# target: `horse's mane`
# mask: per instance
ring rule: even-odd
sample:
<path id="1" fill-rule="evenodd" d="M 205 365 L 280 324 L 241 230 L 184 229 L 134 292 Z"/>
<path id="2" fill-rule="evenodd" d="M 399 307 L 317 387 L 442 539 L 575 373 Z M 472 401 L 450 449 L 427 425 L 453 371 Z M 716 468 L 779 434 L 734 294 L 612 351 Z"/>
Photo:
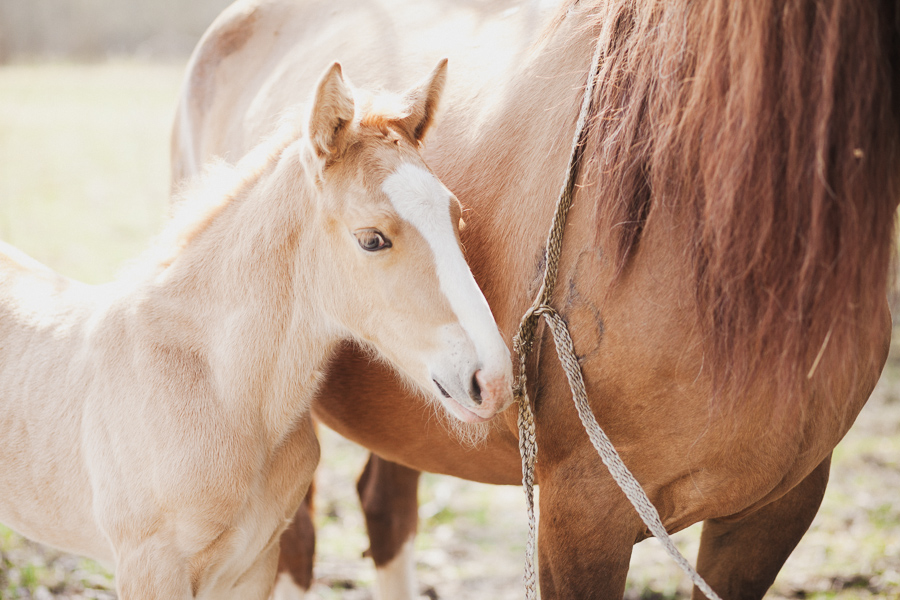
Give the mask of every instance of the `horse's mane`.
<path id="1" fill-rule="evenodd" d="M 697 306 L 707 345 L 705 365 L 712 367 L 717 390 L 728 388 L 737 396 L 762 373 L 788 397 L 802 391 L 815 372 L 839 361 L 858 365 L 853 348 L 876 348 L 883 323 L 864 321 L 886 297 L 893 248 L 895 211 L 900 195 L 900 5 L 883 0 L 759 0 L 754 2 L 669 0 L 614 0 L 593 3 L 593 26 L 606 50 L 595 99 L 589 150 L 598 208 L 598 236 L 624 273 L 640 242 L 643 228 L 655 205 L 673 207 L 689 226 Z"/>
<path id="2" fill-rule="evenodd" d="M 136 260 L 127 265 L 122 275 L 144 280 L 149 272 L 154 273 L 168 268 L 182 251 L 195 239 L 233 202 L 244 195 L 245 190 L 252 186 L 266 170 L 275 164 L 282 151 L 302 134 L 298 126 L 297 107 L 292 107 L 281 119 L 271 135 L 265 138 L 236 163 L 230 163 L 221 158 L 214 159 L 207 163 L 201 173 L 182 182 L 174 192 L 169 216 L 161 233 L 155 237 L 149 249 Z"/>

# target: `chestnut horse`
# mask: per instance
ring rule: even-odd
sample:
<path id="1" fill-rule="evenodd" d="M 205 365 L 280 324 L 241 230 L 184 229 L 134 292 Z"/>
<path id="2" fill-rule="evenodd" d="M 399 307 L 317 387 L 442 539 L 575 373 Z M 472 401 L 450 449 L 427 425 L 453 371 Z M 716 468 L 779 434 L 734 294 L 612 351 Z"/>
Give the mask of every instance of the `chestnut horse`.
<path id="1" fill-rule="evenodd" d="M 891 329 L 886 294 L 900 184 L 900 7 L 884 0 L 817 0 L 734 2 L 727 0 L 567 0 L 546 19 L 530 4 L 403 0 L 335 1 L 239 0 L 213 24 L 191 58 L 172 140 L 174 176 L 186 176 L 211 155 L 238 155 L 264 135 L 322 64 L 336 56 L 349 62 L 361 82 L 377 75 L 402 84 L 411 68 L 446 53 L 456 74 L 445 98 L 447 109 L 424 151 L 430 165 L 456 191 L 466 210 L 462 239 L 472 269 L 508 342 L 535 294 L 543 266 L 544 248 L 594 48 L 601 43 L 603 56 L 576 195 L 565 231 L 559 277 L 552 303 L 569 324 L 595 415 L 673 532 L 704 521 L 698 569 L 724 598 L 761 598 L 817 511 L 827 483 L 831 451 L 850 427 L 874 387 L 886 358 Z M 415 597 L 407 566 L 415 527 L 415 471 L 430 471 L 496 484 L 517 484 L 521 477 L 514 408 L 499 416 L 482 445 L 467 447 L 431 417 L 388 370 L 349 347 L 332 364 L 312 409 L 318 420 L 376 453 L 359 485 L 386 599 Z M 632 545 L 648 536 L 643 524 L 613 482 L 582 429 L 548 335 L 542 331 L 527 367 L 538 442 L 537 480 L 540 486 L 539 571 L 542 598 L 622 598 Z M 308 531 L 308 515 L 299 513 L 297 530 Z"/>
<path id="2" fill-rule="evenodd" d="M 287 120 L 278 134 L 260 144 L 233 169 L 223 166 L 210 171 L 204 187 L 193 191 L 160 244 L 130 275 L 105 286 L 89 286 L 65 279 L 6 244 L 0 243 L 0 510 L 0 520 L 28 537 L 72 551 L 115 563 L 119 599 L 266 599 L 275 581 L 280 536 L 305 495 L 320 454 L 309 410 L 328 360 L 343 340 L 353 340 L 400 371 L 407 385 L 469 420 L 485 420 L 512 402 L 510 355 L 465 261 L 458 240 L 459 203 L 423 163 L 417 149 L 430 123 L 445 81 L 445 60 L 424 83 L 401 96 L 371 95 L 347 87 L 338 64 L 331 65 L 317 86 L 308 118 Z"/>

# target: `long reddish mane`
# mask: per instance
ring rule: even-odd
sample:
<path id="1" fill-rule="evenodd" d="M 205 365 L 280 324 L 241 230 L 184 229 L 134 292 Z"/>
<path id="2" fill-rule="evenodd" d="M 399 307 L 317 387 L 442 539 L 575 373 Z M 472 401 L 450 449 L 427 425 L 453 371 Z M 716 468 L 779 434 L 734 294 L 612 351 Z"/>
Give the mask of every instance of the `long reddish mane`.
<path id="1" fill-rule="evenodd" d="M 856 358 L 853 347 L 872 348 L 881 323 L 863 322 L 859 315 L 870 314 L 886 295 L 894 240 L 894 216 L 900 193 L 900 5 L 884 0 L 760 0 L 752 2 L 669 0 L 611 0 L 592 7 L 605 52 L 592 125 L 590 170 L 597 185 L 599 242 L 612 251 L 624 271 L 640 242 L 644 224 L 657 202 L 676 207 L 691 226 L 697 303 L 708 343 L 706 365 L 711 364 L 717 382 L 738 391 L 762 373 L 788 395 L 801 391 L 819 357 L 818 369 Z"/>

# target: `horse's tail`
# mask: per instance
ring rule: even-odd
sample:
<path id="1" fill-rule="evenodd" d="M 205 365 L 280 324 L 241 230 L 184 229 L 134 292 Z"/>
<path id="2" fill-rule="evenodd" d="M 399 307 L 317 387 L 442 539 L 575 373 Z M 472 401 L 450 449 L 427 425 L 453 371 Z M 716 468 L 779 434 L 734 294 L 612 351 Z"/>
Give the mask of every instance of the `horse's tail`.
<path id="1" fill-rule="evenodd" d="M 887 291 L 894 239 L 894 213 L 900 199 L 900 4 L 886 0 L 761 0 L 754 2 L 667 0 L 620 0 L 597 8 L 607 51 L 595 106 L 601 107 L 593 126 L 598 184 L 600 241 L 614 250 L 623 268 L 640 239 L 644 223 L 656 201 L 679 208 L 691 223 L 697 302 L 709 345 L 707 355 L 719 384 L 742 389 L 761 369 L 777 375 L 769 380 L 790 395 L 801 391 L 810 377 L 831 363 L 863 364 L 860 354 L 879 347 L 884 323 L 873 318 Z"/>

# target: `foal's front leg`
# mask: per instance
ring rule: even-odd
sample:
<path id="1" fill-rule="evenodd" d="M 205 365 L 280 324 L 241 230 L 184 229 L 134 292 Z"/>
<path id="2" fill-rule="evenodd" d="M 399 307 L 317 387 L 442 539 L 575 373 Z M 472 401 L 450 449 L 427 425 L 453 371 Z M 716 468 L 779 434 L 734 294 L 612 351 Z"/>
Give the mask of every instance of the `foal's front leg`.
<path id="1" fill-rule="evenodd" d="M 191 600 L 197 597 L 219 600 L 266 600 L 272 589 L 278 564 L 279 546 L 276 542 L 264 551 L 243 575 L 228 590 L 196 590 L 199 582 L 191 581 L 190 571 L 191 557 L 179 552 L 174 546 L 155 536 L 130 549 L 118 549 L 117 554 L 116 584 L 119 600 Z"/>
<path id="2" fill-rule="evenodd" d="M 271 600 L 302 600 L 312 585 L 316 535 L 313 520 L 314 485 L 311 484 L 306 496 L 291 523 L 282 534 L 280 541 L 280 552 L 276 582 L 271 596 Z"/>
<path id="3" fill-rule="evenodd" d="M 228 597 L 234 600 L 267 600 L 272 592 L 278 565 L 279 549 L 279 543 L 274 543 L 264 552 L 258 558 L 254 565 L 238 580 L 233 589 L 233 593 Z"/>
<path id="4" fill-rule="evenodd" d="M 188 600 L 194 598 L 187 562 L 180 552 L 166 540 L 154 536 L 135 545 L 117 548 L 116 587 L 119 600 L 144 600 L 159 599 Z"/>

